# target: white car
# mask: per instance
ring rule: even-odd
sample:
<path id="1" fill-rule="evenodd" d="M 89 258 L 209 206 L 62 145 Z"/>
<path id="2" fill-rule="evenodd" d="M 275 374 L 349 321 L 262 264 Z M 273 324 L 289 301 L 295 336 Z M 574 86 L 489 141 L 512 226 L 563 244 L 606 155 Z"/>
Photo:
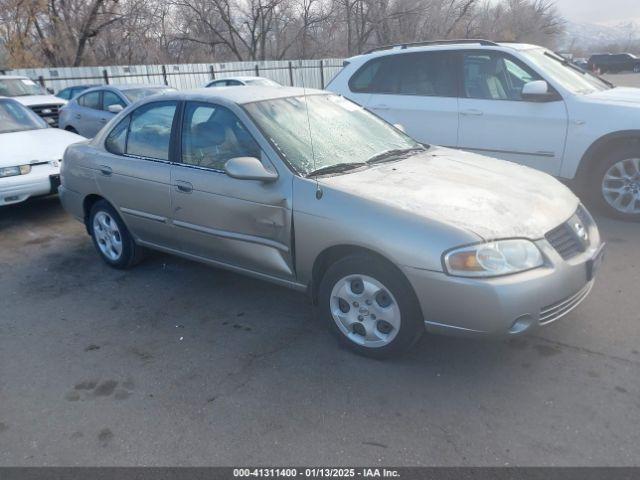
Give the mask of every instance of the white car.
<path id="1" fill-rule="evenodd" d="M 434 42 L 390 46 L 348 59 L 344 67 L 326 88 L 356 102 L 391 123 L 402 125 L 408 134 L 419 141 L 468 150 L 530 166 L 564 179 L 569 179 L 603 211 L 618 218 L 640 221 L 640 89 L 618 87 L 583 70 L 550 51 L 534 45 L 501 43 L 479 40 Z"/>
<path id="2" fill-rule="evenodd" d="M 263 77 L 255 76 L 238 76 L 236 77 L 232 77 L 221 79 L 213 80 L 204 85 L 205 88 L 235 86 L 263 86 L 280 87 L 280 84 L 272 80 Z"/>
<path id="3" fill-rule="evenodd" d="M 55 193 L 60 183 L 59 173 L 61 160 L 67 146 L 86 139 L 80 136 L 60 129 L 50 128 L 44 120 L 18 102 L 10 98 L 0 97 L 0 206 L 22 202 L 31 197 Z"/>
<path id="4" fill-rule="evenodd" d="M 29 108 L 46 121 L 51 127 L 57 127 L 60 108 L 64 106 L 67 102 L 62 99 L 50 94 L 41 86 L 29 78 L 21 76 L 16 76 L 0 75 L 0 97 L 11 97 Z"/>

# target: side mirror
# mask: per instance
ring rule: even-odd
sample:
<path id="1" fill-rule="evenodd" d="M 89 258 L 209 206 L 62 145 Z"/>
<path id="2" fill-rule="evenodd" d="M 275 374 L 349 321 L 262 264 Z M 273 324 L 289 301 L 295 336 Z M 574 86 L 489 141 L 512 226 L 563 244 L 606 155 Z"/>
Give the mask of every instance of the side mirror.
<path id="1" fill-rule="evenodd" d="M 267 170 L 261 162 L 256 157 L 237 157 L 231 159 L 226 162 L 224 168 L 226 173 L 232 178 L 248 180 L 256 180 L 264 182 L 270 182 L 274 181 L 278 178 L 278 174 Z"/>
<path id="2" fill-rule="evenodd" d="M 521 95 L 522 99 L 528 101 L 539 102 L 552 101 L 556 99 L 556 96 L 549 90 L 549 86 L 547 82 L 543 80 L 537 80 L 526 83 L 523 87 Z"/>
<path id="3" fill-rule="evenodd" d="M 49 94 L 53 95 L 54 94 L 54 90 L 51 88 L 46 88 L 46 90 Z"/>
<path id="4" fill-rule="evenodd" d="M 397 123 L 392 125 L 399 130 L 403 132 L 403 133 L 407 133 L 406 132 L 404 125 L 400 124 L 401 123 Z"/>
<path id="5" fill-rule="evenodd" d="M 118 104 L 114 104 L 112 105 L 108 105 L 110 106 L 106 109 L 110 112 L 116 114 L 121 112 L 124 108 L 122 105 Z"/>

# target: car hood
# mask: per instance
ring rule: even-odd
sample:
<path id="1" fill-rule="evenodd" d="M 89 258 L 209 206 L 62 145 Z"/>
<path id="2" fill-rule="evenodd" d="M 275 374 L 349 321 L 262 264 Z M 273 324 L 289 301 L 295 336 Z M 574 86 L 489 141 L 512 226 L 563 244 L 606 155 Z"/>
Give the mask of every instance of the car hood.
<path id="1" fill-rule="evenodd" d="M 83 137 L 63 130 L 52 128 L 46 128 L 42 129 L 0 134 L 0 144 L 2 144 L 2 155 L 0 155 L 0 167 L 14 166 L 61 159 L 67 146 L 71 144 L 87 140 Z"/>
<path id="2" fill-rule="evenodd" d="M 615 103 L 634 104 L 640 107 L 640 89 L 638 88 L 617 87 L 608 90 L 592 93 L 586 96 L 586 98 L 592 101 L 611 103 Z"/>
<path id="3" fill-rule="evenodd" d="M 17 101 L 26 106 L 41 105 L 56 105 L 61 106 L 66 104 L 67 102 L 63 99 L 50 95 L 32 95 L 30 96 L 23 96 L 13 97 L 13 99 Z"/>
<path id="4" fill-rule="evenodd" d="M 570 190 L 554 178 L 536 170 L 513 163 L 466 152 L 439 147 L 432 147 L 427 151 L 400 161 L 382 164 L 336 176 L 319 178 L 319 183 L 352 195 L 366 198 L 378 204 L 385 204 L 423 217 L 437 220 L 472 232 L 486 240 L 517 237 L 536 239 L 542 238 L 546 233 L 568 219 L 578 207 L 580 201 Z"/>

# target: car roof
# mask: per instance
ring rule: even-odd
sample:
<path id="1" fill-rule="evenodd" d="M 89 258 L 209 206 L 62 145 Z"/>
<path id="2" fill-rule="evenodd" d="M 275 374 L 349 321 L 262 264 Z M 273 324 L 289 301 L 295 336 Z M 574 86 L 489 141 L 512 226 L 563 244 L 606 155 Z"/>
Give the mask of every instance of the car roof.
<path id="1" fill-rule="evenodd" d="M 175 88 L 169 86 L 154 84 L 142 84 L 108 84 L 94 85 L 87 89 L 86 92 L 102 89 L 110 89 L 120 91 L 134 90 L 141 89 L 160 89 Z"/>
<path id="2" fill-rule="evenodd" d="M 471 49 L 496 50 L 501 51 L 508 49 L 519 51 L 534 49 L 545 48 L 537 45 L 523 43 L 499 42 L 489 46 L 481 41 L 476 42 L 470 41 L 460 41 L 460 43 L 435 43 L 431 45 L 417 45 L 413 46 L 400 44 L 386 48 L 386 47 L 363 54 L 352 57 L 346 61 L 351 61 L 362 58 L 366 59 L 398 54 L 415 52 L 436 51 L 454 51 L 464 49 L 466 50 Z"/>
<path id="3" fill-rule="evenodd" d="M 255 80 L 259 79 L 260 80 L 264 79 L 269 80 L 268 78 L 257 76 L 234 76 L 232 77 L 228 77 L 220 78 L 212 80 L 212 82 L 226 80 L 237 80 L 242 81 Z"/>
<path id="4" fill-rule="evenodd" d="M 322 90 L 312 89 L 306 89 L 295 87 L 250 86 L 231 86 L 223 89 L 202 88 L 168 93 L 163 95 L 163 100 L 182 100 L 211 101 L 222 100 L 228 102 L 239 104 L 245 104 L 262 101 L 283 98 L 307 95 L 330 94 L 330 93 Z"/>
<path id="5" fill-rule="evenodd" d="M 30 78 L 26 76 L 16 75 L 0 75 L 0 79 L 8 79 L 12 80 L 19 79 L 28 79 Z"/>

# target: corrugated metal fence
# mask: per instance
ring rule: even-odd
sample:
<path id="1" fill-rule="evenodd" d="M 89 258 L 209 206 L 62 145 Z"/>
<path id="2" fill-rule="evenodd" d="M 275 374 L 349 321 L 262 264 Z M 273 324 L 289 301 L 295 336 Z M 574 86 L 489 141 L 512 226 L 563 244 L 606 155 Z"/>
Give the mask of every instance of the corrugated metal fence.
<path id="1" fill-rule="evenodd" d="M 208 64 L 180 64 L 78 67 L 20 69 L 6 72 L 13 75 L 24 75 L 57 92 L 66 87 L 79 84 L 119 84 L 144 83 L 168 85 L 180 89 L 188 89 L 201 87 L 210 80 L 245 75 L 266 77 L 286 86 L 304 86 L 310 88 L 324 88 L 342 67 L 342 59 L 325 59 L 319 60 L 274 61 L 254 62 L 235 62 Z"/>

